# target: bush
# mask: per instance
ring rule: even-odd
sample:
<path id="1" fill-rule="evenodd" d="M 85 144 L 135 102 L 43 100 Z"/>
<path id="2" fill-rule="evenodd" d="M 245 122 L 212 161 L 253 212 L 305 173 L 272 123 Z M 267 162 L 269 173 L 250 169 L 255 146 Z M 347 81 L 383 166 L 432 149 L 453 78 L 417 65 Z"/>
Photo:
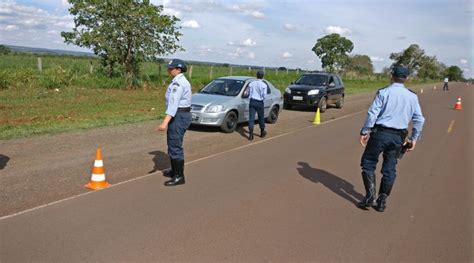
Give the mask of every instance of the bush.
<path id="1" fill-rule="evenodd" d="M 40 76 L 39 83 L 40 87 L 42 87 L 48 89 L 52 89 L 66 87 L 70 84 L 73 77 L 73 74 L 71 70 L 67 69 L 63 69 L 62 67 L 58 66 L 57 67 L 48 69 L 43 72 Z"/>

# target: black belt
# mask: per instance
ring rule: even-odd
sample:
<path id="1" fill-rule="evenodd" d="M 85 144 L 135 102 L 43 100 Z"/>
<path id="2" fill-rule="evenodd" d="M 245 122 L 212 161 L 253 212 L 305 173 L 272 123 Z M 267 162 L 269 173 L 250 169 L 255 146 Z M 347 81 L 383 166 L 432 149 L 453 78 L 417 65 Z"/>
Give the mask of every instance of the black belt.
<path id="1" fill-rule="evenodd" d="M 398 129 L 387 127 L 385 127 L 380 125 L 376 125 L 375 124 L 374 129 L 378 131 L 383 131 L 396 134 L 401 134 L 406 132 L 408 130 L 404 129 Z"/>
<path id="2" fill-rule="evenodd" d="M 259 102 L 263 102 L 263 100 L 259 100 L 251 98 L 250 100 Z"/>
<path id="3" fill-rule="evenodd" d="M 191 111 L 191 107 L 186 107 L 184 108 L 178 108 L 177 111 L 180 112 L 190 112 Z"/>

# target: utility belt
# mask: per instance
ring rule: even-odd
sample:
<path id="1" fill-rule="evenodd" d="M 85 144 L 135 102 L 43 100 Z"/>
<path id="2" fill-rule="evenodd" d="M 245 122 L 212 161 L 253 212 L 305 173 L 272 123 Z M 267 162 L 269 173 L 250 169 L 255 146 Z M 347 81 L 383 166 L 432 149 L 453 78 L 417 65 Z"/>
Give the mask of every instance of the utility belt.
<path id="1" fill-rule="evenodd" d="M 259 100 L 252 98 L 250 98 L 250 101 L 261 102 L 265 101 L 263 100 Z"/>
<path id="2" fill-rule="evenodd" d="M 183 108 L 179 108 L 178 107 L 177 112 L 190 112 L 191 111 L 191 107 L 185 107 Z"/>
<path id="3" fill-rule="evenodd" d="M 390 133 L 394 134 L 399 135 L 401 136 L 402 142 L 404 142 L 408 134 L 408 130 L 406 129 L 398 129 L 386 127 L 379 125 L 376 124 L 372 129 L 372 132 L 376 132 L 378 131 Z"/>

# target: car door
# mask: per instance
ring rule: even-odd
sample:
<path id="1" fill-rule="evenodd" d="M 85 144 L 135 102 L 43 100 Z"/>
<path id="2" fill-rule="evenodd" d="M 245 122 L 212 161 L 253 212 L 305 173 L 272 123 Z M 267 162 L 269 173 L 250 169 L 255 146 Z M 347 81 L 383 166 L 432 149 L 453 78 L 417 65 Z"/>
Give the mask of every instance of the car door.
<path id="1" fill-rule="evenodd" d="M 268 116 L 270 111 L 270 107 L 272 106 L 273 102 L 273 97 L 272 95 L 270 86 L 267 81 L 264 80 L 263 82 L 266 84 L 267 88 L 267 93 L 264 102 L 264 116 Z"/>
<path id="2" fill-rule="evenodd" d="M 343 96 L 344 91 L 344 87 L 342 81 L 339 76 L 335 76 L 336 86 L 335 94 L 336 98 L 336 101 L 342 98 Z"/>
<path id="3" fill-rule="evenodd" d="M 249 117 L 249 101 L 250 103 L 249 94 L 249 85 L 247 85 L 251 82 L 247 82 L 244 86 L 242 90 L 243 90 L 241 97 L 240 103 L 238 107 L 239 113 L 239 122 L 243 122 L 248 121 Z"/>
<path id="4" fill-rule="evenodd" d="M 328 82 L 326 90 L 327 95 L 329 103 L 330 102 L 332 102 L 336 100 L 337 94 L 336 96 L 337 90 L 336 83 L 334 79 L 334 76 L 330 75 L 328 78 Z"/>

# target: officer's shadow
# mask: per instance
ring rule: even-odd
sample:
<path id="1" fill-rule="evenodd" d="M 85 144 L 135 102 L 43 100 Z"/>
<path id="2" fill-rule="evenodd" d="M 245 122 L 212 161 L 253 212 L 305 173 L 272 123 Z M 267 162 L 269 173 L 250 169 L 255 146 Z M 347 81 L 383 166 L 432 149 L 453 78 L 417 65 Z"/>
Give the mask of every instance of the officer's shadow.
<path id="1" fill-rule="evenodd" d="M 336 194 L 352 203 L 357 206 L 358 202 L 362 200 L 364 196 L 358 192 L 354 190 L 354 186 L 347 181 L 339 177 L 324 170 L 313 168 L 306 162 L 298 162 L 299 167 L 297 169 L 301 176 L 315 183 L 320 183 L 322 184 Z"/>
<path id="2" fill-rule="evenodd" d="M 147 173 L 150 174 L 159 171 L 161 171 L 170 167 L 170 162 L 168 154 L 165 153 L 161 151 L 153 151 L 148 153 L 151 155 L 153 155 L 152 162 L 153 160 L 154 165 L 153 169 Z"/>
<path id="3" fill-rule="evenodd" d="M 1 170 L 5 168 L 7 164 L 10 159 L 8 156 L 1 154 L 0 155 L 0 170 Z"/>

